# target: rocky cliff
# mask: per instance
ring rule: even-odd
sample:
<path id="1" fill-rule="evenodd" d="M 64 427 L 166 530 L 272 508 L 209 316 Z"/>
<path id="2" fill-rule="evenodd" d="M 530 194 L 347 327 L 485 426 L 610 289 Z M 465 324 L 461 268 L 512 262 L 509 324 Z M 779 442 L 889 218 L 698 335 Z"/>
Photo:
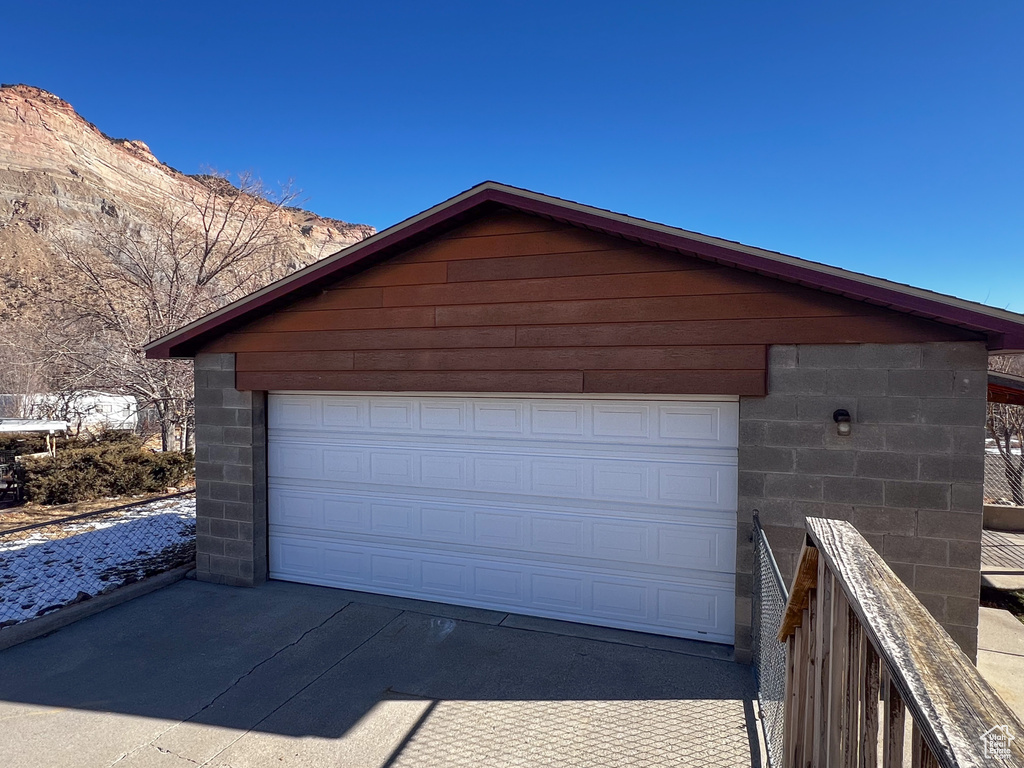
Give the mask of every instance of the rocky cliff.
<path id="1" fill-rule="evenodd" d="M 238 192 L 219 176 L 188 176 L 160 162 L 143 141 L 110 138 L 78 114 L 71 105 L 51 93 L 26 85 L 0 85 L 0 315 L 20 303 L 16 283 L 29 279 L 45 279 L 52 271 L 51 256 L 55 239 L 86 244 L 104 227 L 109 229 L 112 223 L 154 228 L 158 217 L 170 210 L 186 210 L 192 201 L 214 194 L 233 195 Z M 273 215 L 281 228 L 289 268 L 298 268 L 337 251 L 374 233 L 371 227 L 325 218 L 297 208 L 283 208 Z M 6 281 L 7 291 L 2 290 L 2 282 L 14 274 L 20 276 L 18 281 Z M 256 204 L 270 207 L 270 203 L 258 199 Z"/>

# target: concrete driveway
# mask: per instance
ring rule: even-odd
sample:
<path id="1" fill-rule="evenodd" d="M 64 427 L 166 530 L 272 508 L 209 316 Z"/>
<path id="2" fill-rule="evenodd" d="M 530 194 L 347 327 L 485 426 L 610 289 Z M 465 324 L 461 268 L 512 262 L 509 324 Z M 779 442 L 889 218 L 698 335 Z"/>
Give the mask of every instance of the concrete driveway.
<path id="1" fill-rule="evenodd" d="M 741 766 L 759 763 L 750 669 L 727 661 L 725 650 L 717 646 L 476 610 L 277 582 L 252 590 L 184 581 L 84 620 L 51 635 L 0 652 L 0 766 L 71 766 L 166 767 L 339 766 Z"/>

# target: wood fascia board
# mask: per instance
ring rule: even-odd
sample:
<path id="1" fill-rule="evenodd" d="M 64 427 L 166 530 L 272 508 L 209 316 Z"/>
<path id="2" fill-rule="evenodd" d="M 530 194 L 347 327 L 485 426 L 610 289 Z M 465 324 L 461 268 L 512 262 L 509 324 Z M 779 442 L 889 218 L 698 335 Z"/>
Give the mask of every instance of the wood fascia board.
<path id="1" fill-rule="evenodd" d="M 990 349 L 1024 349 L 1024 316 L 948 296 L 825 265 L 599 209 L 492 182 L 485 182 L 202 318 L 145 346 L 146 354 L 150 358 L 189 357 L 204 342 L 315 287 L 320 282 L 338 279 L 361 262 L 372 262 L 415 245 L 442 230 L 453 227 L 478 207 L 496 204 L 526 213 L 551 218 L 599 232 L 658 247 L 688 253 L 722 264 L 833 293 L 985 334 Z"/>

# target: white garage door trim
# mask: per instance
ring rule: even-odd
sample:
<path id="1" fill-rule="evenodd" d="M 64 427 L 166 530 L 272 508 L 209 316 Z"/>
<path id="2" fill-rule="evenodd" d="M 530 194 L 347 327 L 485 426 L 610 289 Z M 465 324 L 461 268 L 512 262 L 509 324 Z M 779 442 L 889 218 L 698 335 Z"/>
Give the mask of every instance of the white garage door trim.
<path id="1" fill-rule="evenodd" d="M 268 401 L 270 577 L 729 643 L 733 640 L 734 610 L 738 402 L 724 398 L 586 397 L 575 396 L 273 392 Z"/>

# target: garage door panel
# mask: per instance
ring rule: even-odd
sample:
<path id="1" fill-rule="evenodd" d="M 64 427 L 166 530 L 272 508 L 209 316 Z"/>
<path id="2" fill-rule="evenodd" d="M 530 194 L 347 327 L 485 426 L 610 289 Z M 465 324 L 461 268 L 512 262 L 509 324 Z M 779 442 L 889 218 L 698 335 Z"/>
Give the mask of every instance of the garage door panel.
<path id="1" fill-rule="evenodd" d="M 399 556 L 376 553 L 370 553 L 370 583 L 383 586 L 402 586 L 412 588 L 418 587 L 417 571 L 418 565 L 415 558 L 406 556 Z"/>
<path id="2" fill-rule="evenodd" d="M 406 499 L 271 489 L 270 520 L 272 531 L 310 537 L 341 537 L 359 535 L 385 543 L 400 538 L 430 546 L 451 545 L 495 551 L 518 551 L 524 556 L 587 558 L 612 564 L 654 565 L 668 568 L 733 573 L 735 564 L 735 529 L 724 521 L 716 525 L 683 520 L 635 519 L 588 514 L 576 510 L 521 507 L 492 507 L 471 503 L 437 503 L 427 499 Z"/>
<path id="3" fill-rule="evenodd" d="M 656 459 L 621 458 L 614 460 L 594 456 L 505 454 L 469 449 L 457 444 L 444 451 L 425 447 L 349 446 L 342 448 L 280 438 L 272 443 L 269 453 L 269 472 L 271 479 L 305 479 L 350 486 L 384 487 L 400 493 L 414 492 L 425 487 L 445 492 L 472 492 L 560 499 L 582 499 L 640 504 L 668 504 L 700 509 L 736 509 L 736 466 L 713 463 L 700 457 L 674 458 L 659 454 Z"/>
<path id="4" fill-rule="evenodd" d="M 436 506 L 424 505 L 421 512 L 421 538 L 439 541 L 464 541 L 468 539 L 470 528 L 470 513 L 468 509 L 449 506 Z"/>
<path id="5" fill-rule="evenodd" d="M 473 402 L 473 422 L 467 426 L 465 433 L 480 437 L 504 437 L 525 435 L 524 404 L 516 402 L 502 402 L 492 400 Z"/>
<path id="6" fill-rule="evenodd" d="M 725 642 L 732 640 L 735 574 L 737 402 L 593 399 L 495 396 L 271 393 L 268 404 L 268 473 L 271 573 L 272 577 Z"/>
<path id="7" fill-rule="evenodd" d="M 733 585 L 693 580 L 675 583 L 661 580 L 636 578 L 623 574 L 609 574 L 581 566 L 552 568 L 530 563 L 502 562 L 456 553 L 439 557 L 417 551 L 370 545 L 357 547 L 325 541 L 295 546 L 288 536 L 280 535 L 272 539 L 271 577 L 416 598 L 438 599 L 459 604 L 502 610 L 521 610 L 537 615 L 566 620 L 595 621 L 610 626 L 731 643 L 733 620 Z M 317 561 L 325 563 L 321 573 L 313 575 Z M 309 558 L 308 563 L 300 561 L 296 554 Z M 321 551 L 310 553 L 310 545 Z"/>
<path id="8" fill-rule="evenodd" d="M 320 546 L 323 565 L 322 576 L 314 577 L 312 583 L 325 583 L 337 586 L 348 584 L 355 588 L 371 586 L 370 575 L 371 553 L 359 547 L 334 544 L 330 546 Z M 298 572 L 289 570 L 282 566 L 281 572 L 288 575 L 283 577 L 302 581 Z M 289 546 L 289 538 L 282 538 L 277 546 L 285 547 Z M 271 546 L 271 559 L 273 559 L 274 545 Z M 270 575 L 274 577 L 273 566 Z"/>
<path id="9" fill-rule="evenodd" d="M 270 473 L 286 477 L 298 479 L 320 479 L 325 477 L 323 461 L 324 450 L 321 446 L 286 443 L 271 446 L 268 451 L 268 464 Z M 335 476 L 338 472 L 332 468 L 331 476 Z"/>
<path id="10" fill-rule="evenodd" d="M 544 458 L 542 459 L 525 459 L 529 466 L 529 485 L 523 490 L 533 495 L 556 498 L 578 498 L 588 494 L 588 488 L 583 484 L 587 468 L 587 459 L 565 460 Z"/>
<path id="11" fill-rule="evenodd" d="M 417 511 L 414 506 L 394 503 L 376 503 L 371 506 L 370 529 L 377 533 L 388 535 L 394 534 L 416 536 L 419 529 L 418 521 L 415 517 Z"/>
<path id="12" fill-rule="evenodd" d="M 297 476 L 313 479 L 329 478 L 336 482 L 359 482 L 370 473 L 371 455 L 368 451 L 327 448 L 320 447 L 321 457 L 317 460 L 309 460 L 308 471 L 312 473 L 319 470 L 319 474 L 314 476 L 302 474 Z M 305 449 L 295 449 L 291 444 L 282 444 L 270 453 L 271 474 L 277 474 L 276 465 L 277 451 L 288 454 L 294 451 L 294 455 L 286 457 L 298 464 L 300 453 L 305 454 Z M 296 476 L 282 469 L 281 474 L 290 477 Z M 318 450 L 314 445 L 313 450 Z"/>
<path id="13" fill-rule="evenodd" d="M 421 588 L 425 593 L 436 596 L 457 596 L 470 594 L 469 581 L 470 576 L 469 569 L 465 564 L 425 559 L 422 563 L 421 568 L 422 577 Z"/>
<path id="14" fill-rule="evenodd" d="M 411 399 L 389 398 L 385 399 L 369 399 L 369 428 L 375 431 L 382 430 L 406 432 L 415 431 L 418 425 L 419 411 L 419 402 Z"/>
<path id="15" fill-rule="evenodd" d="M 583 591 L 583 579 L 560 575 L 537 573 L 531 575 L 530 584 L 534 601 L 537 605 L 549 607 L 556 610 L 570 610 L 581 611 L 585 609 Z"/>
<path id="16" fill-rule="evenodd" d="M 433 433 L 437 432 L 466 433 L 468 424 L 468 403 L 456 401 L 443 401 L 441 402 L 423 402 L 420 407 L 420 430 L 427 433 Z"/>
<path id="17" fill-rule="evenodd" d="M 412 450 L 435 449 L 441 451 L 459 450 L 469 454 L 485 454 L 507 449 L 516 454 L 554 456 L 578 456 L 582 447 L 583 455 L 610 458 L 630 458 L 641 460 L 671 457 L 677 458 L 695 456 L 711 461 L 726 463 L 736 455 L 735 450 L 715 447 L 698 447 L 593 441 L 589 438 L 574 441 L 506 439 L 495 437 L 480 439 L 449 435 L 433 435 L 425 433 L 391 435 L 382 431 L 375 433 L 349 433 L 342 429 L 320 432 L 295 428 L 273 430 L 278 440 L 299 445 L 322 445 L 326 442 L 340 444 L 343 436 L 345 445 L 373 448 L 377 447 Z"/>
<path id="18" fill-rule="evenodd" d="M 271 478 L 271 492 L 290 493 L 309 493 L 345 497 L 351 495 L 369 498 L 412 498 L 439 505 L 449 504 L 501 508 L 549 510 L 616 518 L 626 515 L 637 520 L 679 520 L 735 527 L 735 507 L 722 509 L 693 507 L 680 514 L 680 506 L 672 503 L 641 503 L 613 500 L 536 497 L 525 495 L 484 493 L 473 491 L 458 492 L 428 487 L 404 488 L 311 480 L 284 480 Z"/>
<path id="19" fill-rule="evenodd" d="M 677 441 L 702 440 L 710 443 L 731 442 L 729 431 L 723 429 L 722 418 L 724 408 L 717 406 L 673 405 L 658 406 L 658 437 L 664 441 Z"/>
<path id="20" fill-rule="evenodd" d="M 301 577 L 315 579 L 322 573 L 326 573 L 324 565 L 324 547 L 317 542 L 300 538 L 282 537 L 272 543 L 271 549 L 275 568 L 296 578 Z"/>
<path id="21" fill-rule="evenodd" d="M 440 434 L 461 435 L 470 439 L 509 438 L 576 442 L 580 438 L 617 443 L 722 448 L 735 448 L 738 419 L 738 402 L 667 403 L 655 401 L 613 401 L 533 398 L 515 399 L 460 397 L 419 397 L 351 395 L 298 395 L 277 396 L 269 403 L 268 422 L 271 429 L 300 429 L 307 432 L 328 433 L 344 428 L 348 434 L 386 432 L 393 435 Z"/>
<path id="22" fill-rule="evenodd" d="M 456 455 L 435 455 L 424 455 L 420 459 L 420 482 L 424 485 L 444 489 L 462 489 L 468 486 L 470 469 L 467 457 Z"/>
<path id="23" fill-rule="evenodd" d="M 648 604 L 649 590 L 646 585 L 615 582 L 602 577 L 595 580 L 592 588 L 593 600 L 593 610 L 596 615 L 615 617 L 629 621 L 643 621 L 649 613 Z"/>
<path id="24" fill-rule="evenodd" d="M 536 514 L 531 517 L 530 526 L 530 551 L 577 556 L 587 555 L 586 541 L 590 526 L 586 520 L 576 519 L 563 515 L 546 517 Z"/>
<path id="25" fill-rule="evenodd" d="M 584 437 L 586 433 L 584 422 L 584 404 L 567 402 L 551 401 L 544 402 L 534 402 L 530 404 L 530 433 L 532 437 L 546 438 L 555 436 Z"/>
<path id="26" fill-rule="evenodd" d="M 497 604 L 506 605 L 522 606 L 527 603 L 526 596 L 524 592 L 523 575 L 525 569 L 521 566 L 504 568 L 495 567 L 493 563 L 482 564 L 478 562 L 470 565 L 469 570 L 472 577 L 473 591 L 469 598 L 481 598 L 485 600 L 496 600 Z"/>
<path id="27" fill-rule="evenodd" d="M 321 523 L 312 527 L 332 530 L 370 530 L 371 503 L 369 500 L 350 497 L 332 495 L 325 498 L 321 497 L 323 512 Z M 278 505 L 281 515 L 282 522 L 300 525 L 303 523 L 289 519 L 285 511 L 294 495 L 286 502 Z"/>
<path id="28" fill-rule="evenodd" d="M 368 415 L 369 403 L 363 398 L 333 398 L 328 400 L 322 400 L 318 403 L 314 402 L 309 409 L 311 414 L 321 413 L 319 424 L 315 420 L 313 426 L 335 429 L 339 428 L 350 429 L 365 427 L 368 423 Z M 286 424 L 288 419 L 282 419 Z"/>
<path id="29" fill-rule="evenodd" d="M 274 398 L 268 405 L 268 426 L 288 426 L 298 429 L 306 430 L 318 427 L 322 424 L 321 403 L 319 399 L 309 397 L 293 398 Z"/>
<path id="30" fill-rule="evenodd" d="M 703 465 L 658 466 L 658 487 L 656 501 L 664 503 L 672 503 L 686 507 L 702 509 L 735 509 L 737 502 L 737 471 L 735 467 L 719 467 Z"/>
<path id="31" fill-rule="evenodd" d="M 526 481 L 527 467 L 524 459 L 504 457 L 472 457 L 471 487 L 475 490 L 497 493 L 510 494 L 522 493 L 528 486 Z"/>

